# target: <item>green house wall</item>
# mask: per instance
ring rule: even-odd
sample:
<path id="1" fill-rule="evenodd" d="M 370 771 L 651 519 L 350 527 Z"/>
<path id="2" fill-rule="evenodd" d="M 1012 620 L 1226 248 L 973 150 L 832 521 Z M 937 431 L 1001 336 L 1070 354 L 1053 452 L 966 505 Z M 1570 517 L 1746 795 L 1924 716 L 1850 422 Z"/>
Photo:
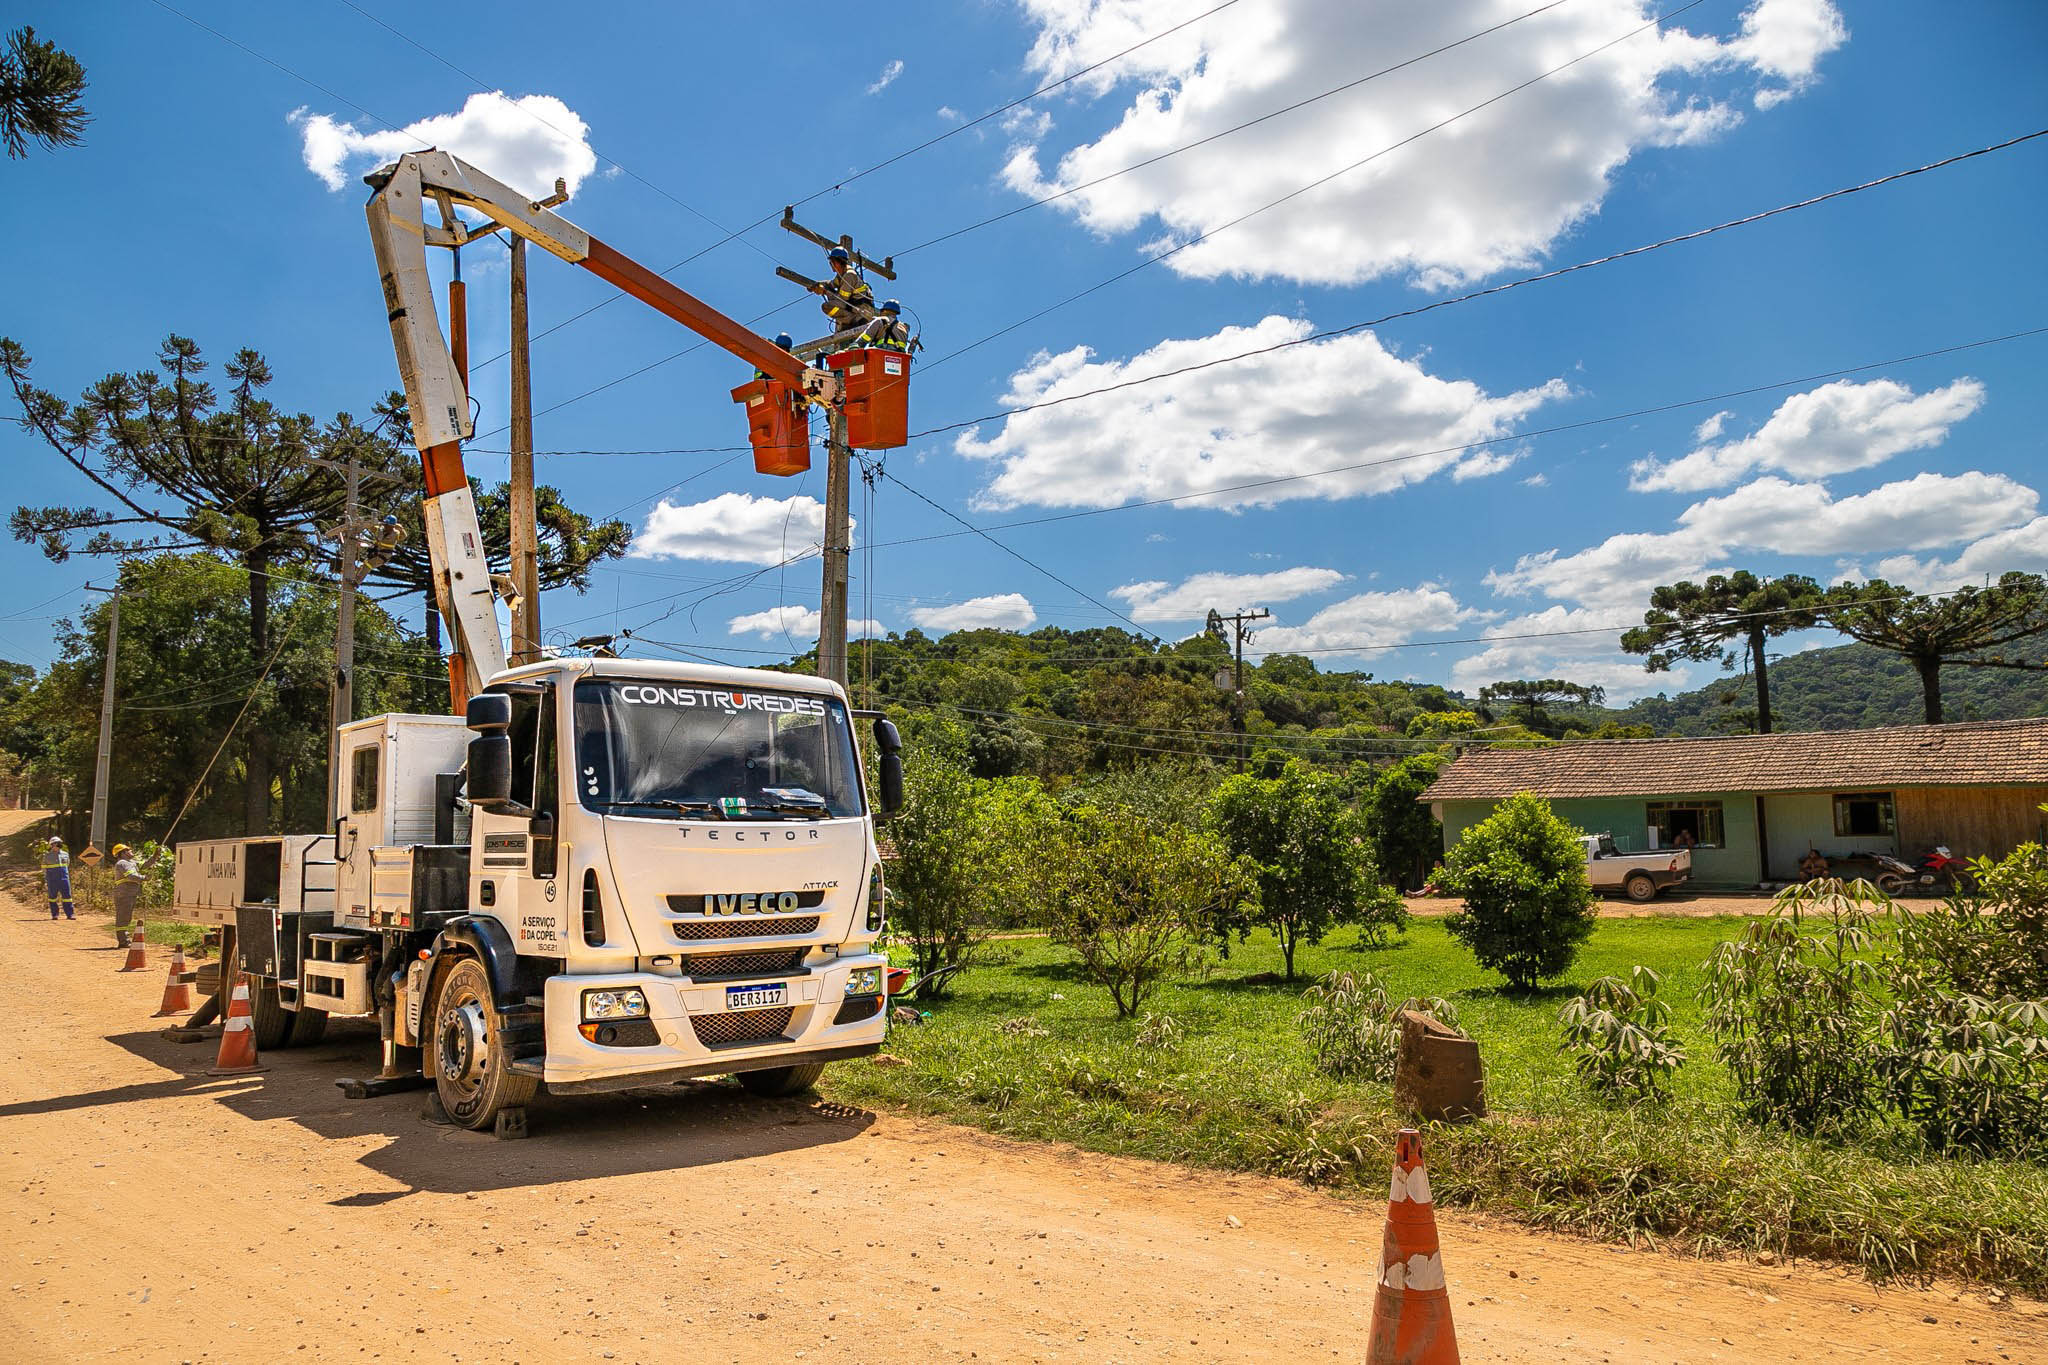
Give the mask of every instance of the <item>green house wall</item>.
<path id="1" fill-rule="evenodd" d="M 1756 801 L 1753 793 L 1703 792 L 1655 798 L 1660 801 L 1721 801 L 1725 847 L 1693 849 L 1693 882 L 1710 886 L 1753 887 L 1762 877 L 1756 821 Z M 1647 851 L 1648 798 L 1559 798 L 1549 803 L 1558 817 L 1587 834 L 1611 833 L 1624 851 Z M 1454 845 L 1466 829 L 1489 816 L 1497 803 L 1477 800 L 1443 802 L 1442 821 L 1446 849 Z M 1773 829 L 1769 836 L 1775 846 L 1779 834 Z"/>

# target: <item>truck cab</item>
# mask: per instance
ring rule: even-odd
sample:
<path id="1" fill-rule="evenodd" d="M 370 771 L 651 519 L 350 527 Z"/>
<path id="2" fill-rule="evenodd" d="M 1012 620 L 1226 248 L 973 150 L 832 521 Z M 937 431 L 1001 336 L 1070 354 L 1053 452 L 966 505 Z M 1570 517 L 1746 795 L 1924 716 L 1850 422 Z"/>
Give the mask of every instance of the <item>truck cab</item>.
<path id="1" fill-rule="evenodd" d="M 381 1020 L 386 1078 L 428 1077 L 456 1122 L 483 1128 L 545 1084 L 551 1092 L 579 1094 L 730 1072 L 759 1093 L 792 1093 L 811 1085 L 827 1062 L 878 1052 L 886 1030 L 882 878 L 854 715 L 836 683 L 804 675 L 641 660 L 571 657 L 499 673 L 458 717 L 390 715 L 340 728 L 330 914 L 306 918 L 297 980 L 276 983 L 285 1006 Z M 875 723 L 884 810 L 900 799 L 901 771 L 894 725 Z"/>

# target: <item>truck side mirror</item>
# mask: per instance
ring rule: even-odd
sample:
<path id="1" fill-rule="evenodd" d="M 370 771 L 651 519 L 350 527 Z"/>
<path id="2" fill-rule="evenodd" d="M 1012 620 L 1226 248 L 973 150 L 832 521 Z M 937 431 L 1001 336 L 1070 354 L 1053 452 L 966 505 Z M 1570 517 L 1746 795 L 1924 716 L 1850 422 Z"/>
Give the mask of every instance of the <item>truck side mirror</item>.
<path id="1" fill-rule="evenodd" d="M 467 796 L 473 806 L 489 811 L 500 812 L 511 803 L 512 773 L 512 755 L 510 737 L 500 728 L 497 732 L 481 734 L 467 746 Z"/>
<path id="2" fill-rule="evenodd" d="M 902 742 L 899 730 L 893 722 L 885 718 L 877 718 L 874 724 L 874 734 L 878 753 L 879 801 L 878 815 L 886 817 L 899 811 L 903 803 L 903 767 L 901 755 Z"/>
<path id="3" fill-rule="evenodd" d="M 484 734 L 508 731 L 512 721 L 511 697 L 501 693 L 481 693 L 470 698 L 466 704 L 465 721 L 467 727 Z M 474 777 L 471 784 L 474 796 Z"/>

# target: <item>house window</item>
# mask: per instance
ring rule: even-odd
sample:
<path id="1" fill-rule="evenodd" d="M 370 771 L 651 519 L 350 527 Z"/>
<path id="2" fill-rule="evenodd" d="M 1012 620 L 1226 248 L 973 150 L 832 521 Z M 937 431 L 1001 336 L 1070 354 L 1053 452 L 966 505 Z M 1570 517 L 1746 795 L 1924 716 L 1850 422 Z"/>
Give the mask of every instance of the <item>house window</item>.
<path id="1" fill-rule="evenodd" d="M 1834 829 L 1836 837 L 1871 836 L 1891 836 L 1896 832 L 1892 794 L 1887 792 L 1837 794 L 1833 797 Z"/>
<path id="2" fill-rule="evenodd" d="M 1657 829 L 1659 847 L 1685 846 L 1715 848 L 1725 847 L 1722 801 L 1675 801 L 1649 803 L 1647 807 L 1647 823 Z"/>

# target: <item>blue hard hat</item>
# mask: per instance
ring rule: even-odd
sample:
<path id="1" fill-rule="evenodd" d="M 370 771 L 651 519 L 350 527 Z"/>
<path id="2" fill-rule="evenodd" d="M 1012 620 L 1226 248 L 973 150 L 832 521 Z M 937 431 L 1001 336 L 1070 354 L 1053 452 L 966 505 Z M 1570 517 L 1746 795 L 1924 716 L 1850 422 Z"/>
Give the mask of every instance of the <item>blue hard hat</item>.
<path id="1" fill-rule="evenodd" d="M 828 258 L 834 262 L 845 263 L 851 259 L 849 253 L 844 247 L 833 247 L 828 252 Z"/>
<path id="2" fill-rule="evenodd" d="M 901 313 L 901 305 L 898 300 L 891 298 L 883 301 L 880 305 L 880 311 L 894 315 Z"/>
<path id="3" fill-rule="evenodd" d="M 774 340 L 777 346 L 786 350 L 793 348 L 794 343 L 791 335 L 785 331 L 777 334 Z"/>

